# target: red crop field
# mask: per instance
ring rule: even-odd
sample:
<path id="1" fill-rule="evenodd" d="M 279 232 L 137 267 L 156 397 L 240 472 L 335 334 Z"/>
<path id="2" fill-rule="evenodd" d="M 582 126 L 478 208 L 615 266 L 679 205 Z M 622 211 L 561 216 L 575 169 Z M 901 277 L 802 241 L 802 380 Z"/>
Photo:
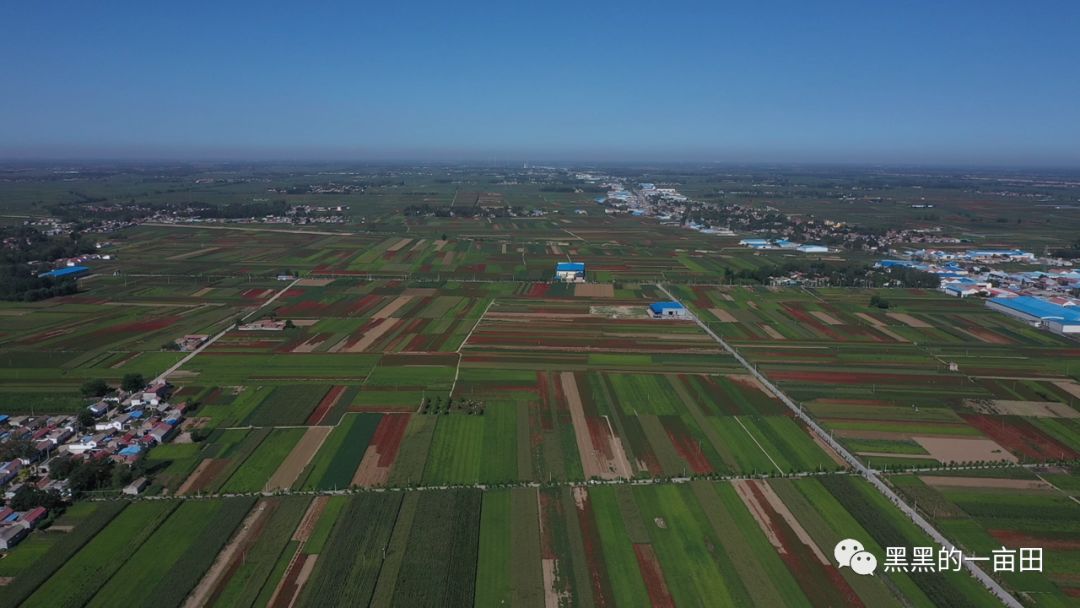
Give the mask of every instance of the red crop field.
<path id="1" fill-rule="evenodd" d="M 993 416 L 981 414 L 961 414 L 965 421 L 970 425 L 976 428 L 1013 453 L 1035 460 L 1080 459 L 1079 453 L 1048 436 L 1021 418 L 1010 416 Z"/>
<path id="2" fill-rule="evenodd" d="M 327 414 L 331 411 L 347 388 L 346 386 L 338 385 L 331 388 L 323 397 L 319 403 L 310 415 L 305 424 L 310 425 L 316 425 L 320 424 Z"/>

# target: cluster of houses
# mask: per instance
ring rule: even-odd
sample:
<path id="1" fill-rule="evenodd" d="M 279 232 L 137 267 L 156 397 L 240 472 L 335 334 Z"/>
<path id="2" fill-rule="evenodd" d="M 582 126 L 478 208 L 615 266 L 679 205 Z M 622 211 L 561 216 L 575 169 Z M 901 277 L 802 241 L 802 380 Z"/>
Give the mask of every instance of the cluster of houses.
<path id="1" fill-rule="evenodd" d="M 4 500 L 11 500 L 27 484 L 38 490 L 53 491 L 65 498 L 70 496 L 67 480 L 50 479 L 48 463 L 54 457 L 68 455 L 77 459 L 110 460 L 116 463 L 131 465 L 145 456 L 154 446 L 170 441 L 178 432 L 187 410 L 187 403 L 169 404 L 171 386 L 160 381 L 133 393 L 118 392 L 87 407 L 94 420 L 92 427 L 83 428 L 75 415 L 53 416 L 16 416 L 0 415 L 0 443 L 20 441 L 29 442 L 33 450 L 23 457 L 0 463 L 0 488 L 4 489 Z M 20 514 L 0 506 L 0 549 L 8 549 L 24 537 L 46 513 L 35 510 Z M 142 478 L 124 489 L 125 493 L 139 493 L 148 483 Z M 12 525 L 26 526 L 21 533 L 8 528 Z"/>
<path id="2" fill-rule="evenodd" d="M 18 512 L 8 507 L 0 506 L 0 550 L 6 551 L 11 549 L 28 535 L 48 514 L 47 510 L 43 507 L 36 507 L 27 511 Z"/>
<path id="3" fill-rule="evenodd" d="M 209 336 L 204 334 L 192 334 L 190 335 L 186 335 L 181 338 L 176 339 L 175 342 L 179 350 L 183 352 L 190 352 L 195 350 L 205 342 L 206 342 Z"/>
<path id="4" fill-rule="evenodd" d="M 958 298 L 986 297 L 988 307 L 1033 325 L 1063 335 L 1080 336 L 1080 271 L 1062 268 L 1027 271 L 1007 271 L 986 266 L 986 255 L 997 261 L 1005 259 L 1031 260 L 1030 254 L 1016 250 L 977 250 L 962 258 L 979 262 L 946 261 L 940 264 L 913 260 L 882 260 L 875 265 L 884 268 L 899 267 L 910 268 L 934 274 L 939 278 L 941 292 Z"/>
<path id="5" fill-rule="evenodd" d="M 739 241 L 739 245 L 753 249 L 764 250 L 787 250 L 796 251 L 802 253 L 829 253 L 829 248 L 823 245 L 806 243 L 802 244 L 783 239 L 748 238 Z"/>
<path id="6" fill-rule="evenodd" d="M 238 331 L 281 331 L 285 329 L 287 325 L 287 321 L 268 318 L 264 318 L 237 326 Z"/>

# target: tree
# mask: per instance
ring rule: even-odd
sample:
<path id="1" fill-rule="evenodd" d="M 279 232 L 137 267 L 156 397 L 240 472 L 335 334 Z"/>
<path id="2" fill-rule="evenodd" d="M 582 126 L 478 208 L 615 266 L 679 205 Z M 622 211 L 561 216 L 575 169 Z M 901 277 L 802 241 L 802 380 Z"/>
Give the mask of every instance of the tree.
<path id="1" fill-rule="evenodd" d="M 40 506 L 50 510 L 54 510 L 63 506 L 63 500 L 57 492 L 51 491 L 41 490 L 28 485 L 25 485 L 17 491 L 9 504 L 11 508 L 17 511 L 26 511 Z"/>
<path id="2" fill-rule="evenodd" d="M 890 303 L 886 300 L 875 294 L 870 299 L 869 306 L 878 308 L 883 309 L 887 309 L 890 307 Z"/>
<path id="3" fill-rule="evenodd" d="M 87 409 L 83 409 L 77 416 L 77 421 L 79 425 L 83 428 L 87 428 L 92 427 L 95 423 L 95 419 L 92 413 Z"/>
<path id="4" fill-rule="evenodd" d="M 101 397 L 105 395 L 109 392 L 110 388 L 106 382 L 102 379 L 96 378 L 87 381 L 83 383 L 80 389 L 82 395 L 88 398 L 97 397 Z"/>
<path id="5" fill-rule="evenodd" d="M 133 392 L 142 389 L 146 384 L 143 375 L 139 373 L 128 373 L 123 376 L 121 387 L 128 392 Z"/>

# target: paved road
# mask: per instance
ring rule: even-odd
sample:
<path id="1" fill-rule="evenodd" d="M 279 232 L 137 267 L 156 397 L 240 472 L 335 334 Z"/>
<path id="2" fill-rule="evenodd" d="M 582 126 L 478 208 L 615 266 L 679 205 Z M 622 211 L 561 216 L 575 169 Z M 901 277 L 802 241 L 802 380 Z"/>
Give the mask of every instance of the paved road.
<path id="1" fill-rule="evenodd" d="M 234 322 L 220 332 L 210 338 L 197 348 L 189 353 L 175 364 L 163 372 L 151 381 L 151 384 L 166 381 L 168 377 L 197 355 L 237 326 Z M 293 287 L 300 279 L 296 279 L 280 290 L 272 297 L 250 312 L 241 319 L 246 320 L 256 313 L 276 300 L 289 289 Z"/>
<path id="2" fill-rule="evenodd" d="M 955 548 L 953 544 L 885 483 L 877 471 L 865 465 L 831 436 L 800 406 L 774 385 L 747 360 L 703 322 L 695 316 L 694 321 L 730 354 L 760 382 L 782 401 L 788 407 L 817 435 L 831 447 L 856 471 L 870 482 L 878 491 L 892 502 L 937 543 L 949 549 Z M 1022 604 L 973 561 L 965 560 L 964 565 L 970 573 L 994 595 L 1006 605 L 1012 608 L 1022 608 Z M 672 301 L 679 302 L 662 284 L 656 286 Z"/>

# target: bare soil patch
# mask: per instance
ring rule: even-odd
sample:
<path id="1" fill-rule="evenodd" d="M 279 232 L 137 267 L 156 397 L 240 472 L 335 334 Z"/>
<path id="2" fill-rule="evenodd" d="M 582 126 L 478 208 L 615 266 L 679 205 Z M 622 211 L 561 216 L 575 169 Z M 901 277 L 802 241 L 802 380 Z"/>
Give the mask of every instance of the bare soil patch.
<path id="1" fill-rule="evenodd" d="M 1005 460 L 1011 462 L 1016 462 L 1017 458 L 993 440 L 987 439 L 928 437 L 910 437 L 928 452 L 931 457 L 944 463 L 953 462 L 978 461 L 998 461 Z"/>
<path id="2" fill-rule="evenodd" d="M 882 321 L 865 313 L 860 312 L 858 313 L 854 313 L 857 317 L 871 325 L 877 327 L 881 327 L 886 325 Z"/>
<path id="3" fill-rule="evenodd" d="M 271 511 L 268 500 L 261 500 L 246 517 L 231 540 L 215 559 L 211 567 L 206 573 L 196 587 L 188 596 L 183 605 L 186 608 L 193 608 L 209 604 L 210 595 L 215 594 L 235 568 L 241 550 L 246 550 L 252 543 L 248 542 L 257 537 L 264 525 L 267 516 Z"/>
<path id="4" fill-rule="evenodd" d="M 191 294 L 192 297 L 202 297 L 212 292 L 214 288 L 212 287 L 205 287 Z"/>
<path id="5" fill-rule="evenodd" d="M 390 246 L 385 250 L 388 252 L 397 252 L 413 240 L 410 238 L 401 238 L 400 240 Z"/>
<path id="6" fill-rule="evenodd" d="M 207 458 L 202 461 L 179 488 L 176 493 L 180 495 L 200 490 L 221 468 L 224 461 L 216 459 Z"/>
<path id="7" fill-rule="evenodd" d="M 266 491 L 283 490 L 290 489 L 331 431 L 331 427 L 310 427 L 305 433 L 271 477 L 266 486 Z"/>
<path id="8" fill-rule="evenodd" d="M 574 296 L 578 297 L 614 297 L 614 285 L 608 284 L 578 283 L 575 286 Z"/>
<path id="9" fill-rule="evenodd" d="M 306 327 L 314 325 L 319 322 L 319 319 L 292 319 L 293 326 L 302 327 Z"/>
<path id="10" fill-rule="evenodd" d="M 844 325 L 844 323 L 830 314 L 822 311 L 809 311 L 811 315 L 812 315 L 819 320 L 824 323 L 831 326 Z"/>
<path id="11" fill-rule="evenodd" d="M 209 253 L 221 249 L 219 246 L 214 246 L 174 255 L 167 258 L 166 259 L 170 261 L 186 260 L 187 259 Z"/>
<path id="12" fill-rule="evenodd" d="M 570 413 L 576 441 L 586 479 L 594 477 L 604 479 L 628 478 L 632 476 L 630 465 L 620 444 L 617 451 L 622 452 L 622 457 L 606 458 L 603 450 L 593 445 L 592 439 L 575 378 L 573 372 L 561 372 L 560 380 Z M 609 451 L 615 452 L 609 442 Z"/>
<path id="13" fill-rule="evenodd" d="M 412 300 L 413 296 L 407 295 L 401 295 L 375 313 L 372 318 L 381 319 L 391 317 L 400 309 Z"/>
<path id="14" fill-rule="evenodd" d="M 780 332 L 770 325 L 762 324 L 761 327 L 764 332 L 769 335 L 769 337 L 775 340 L 786 340 L 786 337 L 781 334 Z"/>
<path id="15" fill-rule="evenodd" d="M 332 278 L 303 278 L 296 281 L 296 286 L 307 287 L 323 287 L 332 283 L 336 279 Z"/>
<path id="16" fill-rule="evenodd" d="M 368 348 L 383 335 L 392 329 L 399 323 L 400 319 L 383 319 L 380 323 L 367 331 L 360 340 L 352 345 L 345 348 L 345 352 L 353 353 L 362 352 Z"/>
<path id="17" fill-rule="evenodd" d="M 1080 418 L 1080 412 L 1063 403 L 1055 402 L 1011 400 L 965 400 L 964 405 L 982 414 L 1001 415 L 1012 415 L 1054 418 Z"/>
<path id="18" fill-rule="evenodd" d="M 902 313 L 888 312 L 886 315 L 913 328 L 932 328 L 932 325 L 926 322 L 912 316 L 906 313 Z"/>
<path id="19" fill-rule="evenodd" d="M 1061 380 L 1052 382 L 1054 385 L 1064 390 L 1075 397 L 1080 398 L 1080 385 L 1074 381 L 1070 380 Z"/>
<path id="20" fill-rule="evenodd" d="M 874 325 L 873 327 L 874 329 L 898 342 L 910 342 L 910 340 L 898 334 L 887 327 L 882 325 Z"/>
<path id="21" fill-rule="evenodd" d="M 613 306 L 590 306 L 590 316 L 602 316 L 607 318 L 620 319 L 643 319 L 648 318 L 647 307 L 640 305 L 617 305 Z"/>
<path id="22" fill-rule="evenodd" d="M 1041 480 L 1015 479 L 968 477 L 936 476 L 924 475 L 918 477 L 928 485 L 936 487 L 960 487 L 1006 489 L 1023 490 L 1040 490 L 1053 491 L 1053 486 Z"/>
<path id="23" fill-rule="evenodd" d="M 709 311 L 711 313 L 721 322 L 726 323 L 735 323 L 739 322 L 737 318 L 732 315 L 731 313 L 725 310 L 717 308 L 710 308 Z"/>

